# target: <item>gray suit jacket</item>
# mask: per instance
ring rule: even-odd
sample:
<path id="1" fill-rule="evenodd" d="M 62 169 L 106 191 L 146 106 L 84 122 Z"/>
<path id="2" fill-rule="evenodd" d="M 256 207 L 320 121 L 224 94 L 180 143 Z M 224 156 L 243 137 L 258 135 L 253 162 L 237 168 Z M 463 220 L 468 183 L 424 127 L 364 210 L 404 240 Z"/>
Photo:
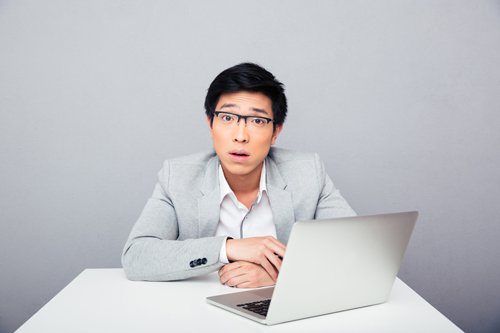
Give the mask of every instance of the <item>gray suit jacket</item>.
<path id="1" fill-rule="evenodd" d="M 215 271 L 223 265 L 219 260 L 219 253 L 225 237 L 215 237 L 217 226 L 219 221 L 220 197 L 218 170 L 219 160 L 214 151 L 165 161 L 153 193 L 131 232 L 122 254 L 122 264 L 128 278 L 132 280 L 145 280 L 156 281 L 179 280 Z M 287 243 L 292 226 L 295 221 L 334 217 L 353 216 L 355 213 L 336 188 L 326 173 L 323 164 L 317 154 L 303 153 L 272 147 L 266 160 L 267 193 L 270 203 L 278 239 L 283 243 Z"/>

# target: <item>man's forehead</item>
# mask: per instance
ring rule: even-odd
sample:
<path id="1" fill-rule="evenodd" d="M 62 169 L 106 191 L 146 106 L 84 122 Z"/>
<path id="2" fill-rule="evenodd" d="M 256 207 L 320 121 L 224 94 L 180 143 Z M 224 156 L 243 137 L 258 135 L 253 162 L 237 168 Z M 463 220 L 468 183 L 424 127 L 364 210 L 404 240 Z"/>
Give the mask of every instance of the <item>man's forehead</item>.
<path id="1" fill-rule="evenodd" d="M 272 114 L 272 103 L 270 98 L 263 94 L 258 92 L 246 92 L 242 91 L 244 92 L 239 92 L 222 94 L 219 99 L 217 107 L 219 110 L 226 109 L 238 110 L 247 111 L 254 111 L 259 113 Z"/>

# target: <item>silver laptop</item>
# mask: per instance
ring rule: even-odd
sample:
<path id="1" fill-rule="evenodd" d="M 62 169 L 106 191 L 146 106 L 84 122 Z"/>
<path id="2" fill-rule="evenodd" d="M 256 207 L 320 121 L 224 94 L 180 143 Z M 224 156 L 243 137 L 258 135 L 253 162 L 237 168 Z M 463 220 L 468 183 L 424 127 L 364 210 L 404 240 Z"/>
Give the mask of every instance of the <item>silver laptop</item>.
<path id="1" fill-rule="evenodd" d="M 269 325 L 382 303 L 386 301 L 389 295 L 419 212 L 404 212 L 388 214 L 296 222 L 293 226 L 280 272 L 275 286 L 222 295 L 207 297 L 207 302 L 263 324 Z"/>

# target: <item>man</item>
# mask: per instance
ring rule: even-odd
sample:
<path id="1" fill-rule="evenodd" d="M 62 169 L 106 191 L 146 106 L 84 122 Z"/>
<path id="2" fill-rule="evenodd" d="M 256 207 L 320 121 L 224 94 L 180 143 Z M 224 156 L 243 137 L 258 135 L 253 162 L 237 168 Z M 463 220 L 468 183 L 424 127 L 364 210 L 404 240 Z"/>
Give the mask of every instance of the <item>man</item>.
<path id="1" fill-rule="evenodd" d="M 221 283 L 236 287 L 257 287 L 273 285 L 277 278 L 292 226 L 294 221 L 356 215 L 325 173 L 324 167 L 317 154 L 301 153 L 272 147 L 282 130 L 287 111 L 287 104 L 283 86 L 270 72 L 255 64 L 243 63 L 225 70 L 216 77 L 209 87 L 205 102 L 207 121 L 215 151 L 165 161 L 158 182 L 139 219 L 132 230 L 122 255 L 122 263 L 127 276 L 131 280 L 163 281 L 184 279 L 218 270 Z"/>

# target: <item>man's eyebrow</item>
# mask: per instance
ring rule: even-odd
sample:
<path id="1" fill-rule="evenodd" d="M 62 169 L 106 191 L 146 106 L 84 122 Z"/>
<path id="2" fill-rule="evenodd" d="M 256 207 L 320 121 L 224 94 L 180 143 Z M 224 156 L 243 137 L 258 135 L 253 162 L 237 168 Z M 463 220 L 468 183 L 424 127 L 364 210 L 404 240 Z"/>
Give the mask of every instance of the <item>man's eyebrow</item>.
<path id="1" fill-rule="evenodd" d="M 223 104 L 220 108 L 220 109 L 234 107 L 240 108 L 239 107 L 238 105 L 229 103 L 230 104 L 227 103 Z"/>
<path id="2" fill-rule="evenodd" d="M 267 113 L 264 109 L 255 108 L 251 108 L 251 110 L 259 113 L 263 113 L 267 115 L 268 115 L 268 111 Z"/>

